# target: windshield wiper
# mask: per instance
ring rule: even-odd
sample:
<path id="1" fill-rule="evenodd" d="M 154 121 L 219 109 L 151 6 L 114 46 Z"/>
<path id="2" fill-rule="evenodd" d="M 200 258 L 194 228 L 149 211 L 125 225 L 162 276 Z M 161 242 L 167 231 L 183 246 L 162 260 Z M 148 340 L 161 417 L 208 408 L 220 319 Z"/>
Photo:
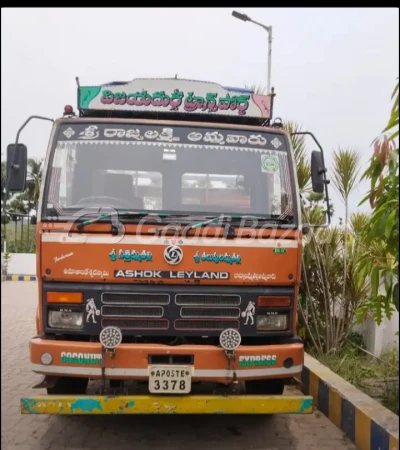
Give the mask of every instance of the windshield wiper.
<path id="1" fill-rule="evenodd" d="M 145 217 L 149 216 L 162 217 L 169 217 L 169 214 L 159 213 L 160 214 L 155 214 L 147 212 L 136 212 L 122 211 L 117 213 L 118 217 Z M 99 222 L 103 220 L 108 219 L 114 215 L 114 212 L 99 216 L 95 218 L 84 221 L 78 224 L 77 227 L 78 231 L 82 231 L 85 227 L 91 224 Z M 114 227 L 114 225 L 111 226 Z"/>
<path id="2" fill-rule="evenodd" d="M 223 220 L 224 222 L 227 220 L 234 220 L 246 218 L 247 219 L 259 219 L 258 217 L 254 216 L 227 216 L 223 215 L 221 216 L 217 216 L 205 221 L 198 222 L 190 226 L 189 229 L 194 229 L 206 226 L 207 225 L 213 223 L 218 222 L 218 220 Z"/>
<path id="3" fill-rule="evenodd" d="M 286 218 L 282 219 L 271 217 L 249 216 L 238 216 L 234 215 L 230 216 L 223 215 L 221 216 L 213 217 L 208 220 L 196 223 L 192 225 L 189 229 L 194 229 L 206 226 L 210 224 L 215 223 L 221 220 L 225 223 L 228 221 L 231 226 L 233 221 L 234 223 L 245 218 L 245 221 L 250 220 L 264 221 L 273 222 L 280 224 L 286 224 L 291 223 L 293 218 L 291 216 Z"/>
<path id="4" fill-rule="evenodd" d="M 245 219 L 245 221 L 249 220 L 268 221 L 283 224 L 287 224 L 291 222 L 292 217 L 289 217 L 282 219 L 272 217 L 268 217 L 237 215 L 220 215 L 204 221 L 194 223 L 187 228 L 188 230 L 200 228 L 217 222 L 221 220 L 224 223 L 229 223 L 229 233 L 231 230 L 232 222 L 236 222 Z M 119 218 L 139 218 L 145 217 L 154 218 L 158 217 L 163 218 L 183 218 L 188 219 L 192 215 L 179 215 L 164 213 L 151 213 L 144 211 L 135 212 L 129 211 L 121 211 L 116 213 Z M 78 231 L 82 231 L 86 226 L 111 218 L 116 212 L 109 213 L 81 222 L 77 226 Z M 112 231 L 117 231 L 116 226 L 112 223 Z"/>

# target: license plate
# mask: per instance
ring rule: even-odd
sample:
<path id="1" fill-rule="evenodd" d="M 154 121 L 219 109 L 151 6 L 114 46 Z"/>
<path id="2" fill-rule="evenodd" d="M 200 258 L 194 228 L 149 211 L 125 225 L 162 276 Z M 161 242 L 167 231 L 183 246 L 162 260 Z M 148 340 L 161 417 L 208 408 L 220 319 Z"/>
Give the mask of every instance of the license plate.
<path id="1" fill-rule="evenodd" d="M 191 390 L 191 367 L 185 366 L 149 366 L 149 389 L 150 393 L 159 394 L 188 394 Z"/>

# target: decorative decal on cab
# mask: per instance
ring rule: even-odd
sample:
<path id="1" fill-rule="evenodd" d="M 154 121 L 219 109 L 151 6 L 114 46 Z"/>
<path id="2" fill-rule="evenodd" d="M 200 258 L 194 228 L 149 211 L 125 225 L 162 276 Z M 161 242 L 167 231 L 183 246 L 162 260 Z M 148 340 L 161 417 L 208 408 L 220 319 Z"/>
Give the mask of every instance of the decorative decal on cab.
<path id="1" fill-rule="evenodd" d="M 93 298 L 91 298 L 86 300 L 86 313 L 87 311 L 86 322 L 89 323 L 90 321 L 90 319 L 92 319 L 92 323 L 97 323 L 95 319 L 95 317 L 100 315 L 100 310 L 98 309 L 97 308 Z"/>
<path id="2" fill-rule="evenodd" d="M 101 277 L 101 278 L 109 276 L 109 272 L 105 270 L 100 270 L 85 268 L 87 269 L 77 269 L 68 268 L 64 269 L 64 274 L 67 275 L 89 276 L 92 278 L 96 276 L 97 277 Z"/>
<path id="3" fill-rule="evenodd" d="M 261 155 L 261 171 L 264 173 L 272 174 L 277 172 L 279 169 L 279 162 L 277 157 L 272 155 L 263 155 L 265 154 Z"/>
<path id="4" fill-rule="evenodd" d="M 254 325 L 255 305 L 256 304 L 252 301 L 249 301 L 249 302 L 246 308 L 241 314 L 242 318 L 246 318 L 244 325 L 248 325 L 249 320 L 251 321 L 251 325 Z"/>
<path id="5" fill-rule="evenodd" d="M 114 278 L 131 278 L 144 279 L 148 278 L 167 279 L 196 279 L 194 280 L 207 279 L 228 280 L 230 275 L 229 272 L 215 272 L 181 271 L 167 271 L 135 270 L 126 270 L 120 269 L 114 271 Z"/>
<path id="6" fill-rule="evenodd" d="M 234 276 L 235 279 L 239 279 L 245 281 L 245 280 L 254 281 L 264 281 L 275 280 L 276 278 L 276 274 L 269 274 L 261 273 L 263 274 L 256 273 L 252 273 L 248 272 L 250 273 L 235 273 Z"/>
<path id="7" fill-rule="evenodd" d="M 275 355 L 257 355 L 255 356 L 240 356 L 239 359 L 239 367 L 260 366 L 273 366 L 277 364 L 277 356 Z"/>
<path id="8" fill-rule="evenodd" d="M 75 131 L 70 127 L 68 127 L 63 133 L 69 140 L 75 133 Z"/>
<path id="9" fill-rule="evenodd" d="M 206 262 L 213 262 L 217 264 L 221 262 L 231 264 L 229 265 L 236 264 L 241 264 L 241 256 L 235 253 L 231 254 L 226 253 L 224 254 L 217 254 L 216 252 L 212 253 L 205 253 L 204 251 L 200 257 L 199 252 L 195 252 L 194 259 L 195 263 Z"/>
<path id="10" fill-rule="evenodd" d="M 146 261 L 151 262 L 153 257 L 152 253 L 148 251 L 147 252 L 144 250 L 140 253 L 135 250 L 127 250 L 119 249 L 118 254 L 118 259 L 123 260 L 126 262 L 130 262 L 132 261 L 139 262 Z M 114 262 L 117 260 L 117 256 L 116 251 L 114 248 L 109 254 L 109 256 L 110 260 Z"/>
<path id="11" fill-rule="evenodd" d="M 61 352 L 61 359 L 60 357 L 62 363 L 67 363 L 87 365 L 93 365 L 102 364 L 102 353 L 85 353 L 65 352 Z"/>
<path id="12" fill-rule="evenodd" d="M 181 239 L 177 240 L 178 239 L 166 239 L 162 242 L 166 245 L 183 245 L 184 243 L 185 242 Z"/>
<path id="13" fill-rule="evenodd" d="M 69 253 L 60 255 L 59 257 L 54 257 L 54 262 L 56 263 L 60 261 L 70 257 L 74 255 L 74 253 L 72 252 Z"/>

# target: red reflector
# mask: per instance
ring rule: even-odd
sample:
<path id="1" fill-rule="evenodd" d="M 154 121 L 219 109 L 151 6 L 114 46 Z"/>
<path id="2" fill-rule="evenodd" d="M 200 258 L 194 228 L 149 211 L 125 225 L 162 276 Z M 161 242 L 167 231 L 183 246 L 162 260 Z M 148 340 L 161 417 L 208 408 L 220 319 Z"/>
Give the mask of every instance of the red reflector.
<path id="1" fill-rule="evenodd" d="M 259 296 L 257 299 L 257 306 L 262 307 L 289 307 L 290 305 L 290 297 L 283 297 L 263 296 Z"/>

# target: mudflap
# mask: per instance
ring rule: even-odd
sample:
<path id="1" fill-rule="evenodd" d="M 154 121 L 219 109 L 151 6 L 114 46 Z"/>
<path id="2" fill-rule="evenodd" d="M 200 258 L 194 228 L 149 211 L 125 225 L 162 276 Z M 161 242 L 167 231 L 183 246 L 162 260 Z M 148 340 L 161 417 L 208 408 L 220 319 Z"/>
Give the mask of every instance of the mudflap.
<path id="1" fill-rule="evenodd" d="M 124 414 L 253 414 L 265 415 L 276 414 L 311 414 L 313 410 L 313 400 L 311 396 L 269 396 L 229 395 L 225 396 L 211 395 L 163 396 L 149 395 L 93 396 L 87 395 L 83 396 L 63 395 L 48 395 L 44 396 L 35 396 L 21 399 L 21 414 L 93 415 Z"/>

